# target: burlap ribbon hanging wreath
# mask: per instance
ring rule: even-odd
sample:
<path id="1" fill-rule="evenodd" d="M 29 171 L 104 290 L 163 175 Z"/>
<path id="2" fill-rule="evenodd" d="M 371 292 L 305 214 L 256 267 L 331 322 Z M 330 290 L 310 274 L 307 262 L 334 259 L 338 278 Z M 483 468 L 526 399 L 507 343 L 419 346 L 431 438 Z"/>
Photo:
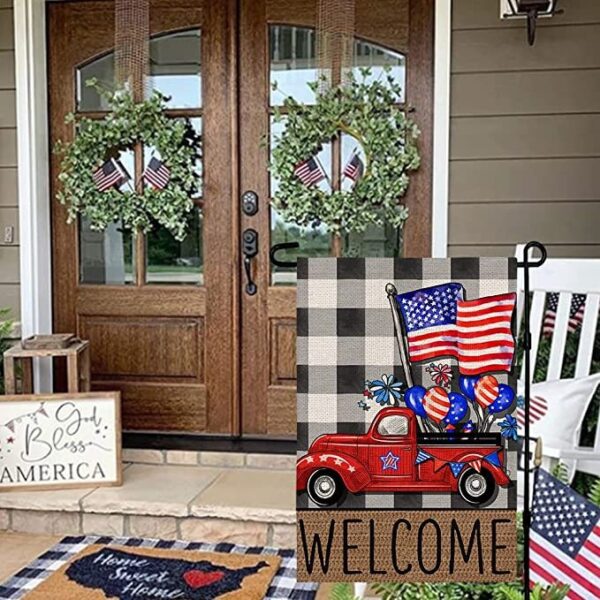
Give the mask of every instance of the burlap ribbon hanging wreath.
<path id="1" fill-rule="evenodd" d="M 148 86 L 149 62 L 149 39 L 150 35 L 149 14 L 149 0 L 116 0 L 115 5 L 115 76 L 117 85 L 128 89 L 136 101 L 143 100 Z"/>
<path id="2" fill-rule="evenodd" d="M 318 4 L 317 10 L 316 51 L 320 85 L 321 90 L 347 82 L 353 63 L 355 23 L 355 0 L 317 0 Z"/>

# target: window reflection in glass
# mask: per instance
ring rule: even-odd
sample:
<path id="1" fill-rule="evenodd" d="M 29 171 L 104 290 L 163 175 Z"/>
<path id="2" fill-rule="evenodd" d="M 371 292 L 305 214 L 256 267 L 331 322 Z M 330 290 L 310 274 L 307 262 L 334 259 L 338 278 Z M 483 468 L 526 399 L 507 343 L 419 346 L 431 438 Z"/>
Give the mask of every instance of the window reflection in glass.
<path id="1" fill-rule="evenodd" d="M 183 241 L 179 242 L 163 227 L 157 226 L 146 236 L 147 244 L 147 265 L 146 282 L 154 284 L 185 284 L 200 285 L 204 284 L 203 269 L 202 242 L 202 221 L 200 209 L 195 208 L 190 216 L 188 232 Z"/>
<path id="2" fill-rule="evenodd" d="M 79 230 L 80 262 L 80 282 L 86 284 L 98 284 L 115 285 L 132 284 L 134 280 L 133 270 L 134 254 L 133 236 L 130 231 L 121 229 L 120 224 L 110 224 L 104 232 L 95 231 L 90 228 L 89 223 L 85 218 L 81 218 Z"/>
<path id="3" fill-rule="evenodd" d="M 198 205 L 189 217 L 188 232 L 184 240 L 180 242 L 175 239 L 166 228 L 156 225 L 154 229 L 146 235 L 146 282 L 154 284 L 181 284 L 204 285 L 203 271 L 202 218 L 202 209 Z M 162 158 L 154 148 L 147 147 L 144 153 L 144 169 L 153 157 Z M 190 120 L 195 130 L 200 134 L 202 125 L 200 118 Z M 199 160 L 196 166 L 197 173 L 202 174 L 202 164 Z M 201 192 L 194 199 L 200 204 Z"/>
<path id="4" fill-rule="evenodd" d="M 405 57 L 401 54 L 379 46 L 357 39 L 354 45 L 353 72 L 357 78 L 361 78 L 360 68 L 370 68 L 371 74 L 365 79 L 368 82 L 379 80 L 385 83 L 389 75 L 402 87 L 402 94 L 399 101 L 404 103 L 405 97 L 406 71 Z M 389 74 L 384 71 L 385 67 L 389 67 Z"/>
<path id="5" fill-rule="evenodd" d="M 318 75 L 315 50 L 315 33 L 313 29 L 281 25 L 271 25 L 270 30 L 270 81 L 277 85 L 278 90 L 271 90 L 270 103 L 273 106 L 282 104 L 285 96 L 291 96 L 301 102 L 310 103 L 314 101 L 315 95 L 309 88 L 307 84 L 317 80 Z"/>
<path id="6" fill-rule="evenodd" d="M 81 217 L 79 231 L 80 282 L 90 284 L 105 284 L 112 285 L 129 284 L 134 281 L 133 236 L 131 232 L 123 229 L 120 224 L 110 224 L 104 232 L 91 230 L 88 221 Z M 123 174 L 127 177 L 119 187 L 120 191 L 124 192 L 133 190 L 134 160 L 134 152 L 129 150 L 119 152 L 115 158 Z"/>
<path id="7" fill-rule="evenodd" d="M 151 87 L 159 91 L 169 98 L 166 105 L 170 108 L 198 108 L 202 106 L 201 89 L 201 43 L 200 30 L 195 29 L 153 38 L 150 43 L 150 65 Z"/>
<path id="8" fill-rule="evenodd" d="M 114 88 L 115 73 L 114 66 L 114 53 L 111 52 L 77 69 L 76 76 L 77 100 L 77 110 L 82 111 L 105 111 L 109 109 L 106 99 L 99 94 L 96 89 L 88 86 L 86 82 L 94 78 L 97 80 L 99 86 L 110 91 Z"/>
<path id="9" fill-rule="evenodd" d="M 149 46 L 150 62 L 150 88 L 158 90 L 168 97 L 167 108 L 198 108 L 202 107 L 201 88 L 201 33 L 199 29 L 180 32 L 157 36 L 151 39 Z M 115 76 L 114 53 L 110 52 L 77 69 L 76 77 L 77 99 L 77 110 L 82 111 L 107 111 L 109 107 L 105 99 L 99 95 L 95 88 L 87 87 L 86 82 L 94 77 L 101 88 L 112 90 L 115 86 Z"/>

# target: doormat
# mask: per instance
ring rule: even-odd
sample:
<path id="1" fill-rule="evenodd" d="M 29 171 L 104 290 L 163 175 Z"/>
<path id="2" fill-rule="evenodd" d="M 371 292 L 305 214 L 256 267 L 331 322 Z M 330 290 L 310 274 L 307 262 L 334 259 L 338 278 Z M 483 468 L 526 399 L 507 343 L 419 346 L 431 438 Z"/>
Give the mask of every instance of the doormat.
<path id="1" fill-rule="evenodd" d="M 515 382 L 516 260 L 507 258 L 395 259 L 384 258 L 300 259 L 298 271 L 298 336 L 297 340 L 298 416 L 297 504 L 299 579 L 317 581 L 510 581 L 516 576 L 516 484 L 518 455 Z"/>
<path id="2" fill-rule="evenodd" d="M 245 547 L 227 543 L 211 544 L 129 538 L 87 537 L 67 537 L 0 587 L 0 599 L 47 600 L 54 597 L 63 600 L 144 600 L 151 599 L 206 600 L 236 600 L 283 599 L 312 600 L 316 593 L 316 585 L 296 583 L 296 559 L 293 551 L 259 547 Z"/>

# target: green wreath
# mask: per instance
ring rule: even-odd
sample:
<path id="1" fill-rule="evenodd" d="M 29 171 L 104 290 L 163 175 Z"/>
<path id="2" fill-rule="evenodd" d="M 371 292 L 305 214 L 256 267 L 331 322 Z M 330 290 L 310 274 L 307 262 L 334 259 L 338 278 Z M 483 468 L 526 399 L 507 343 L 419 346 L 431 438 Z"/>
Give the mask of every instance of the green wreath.
<path id="1" fill-rule="evenodd" d="M 79 215 L 84 216 L 93 230 L 105 230 L 109 224 L 118 222 L 123 229 L 148 232 L 157 224 L 163 225 L 179 242 L 185 237 L 194 205 L 192 197 L 199 191 L 200 177 L 196 170 L 196 162 L 200 156 L 200 141 L 189 120 L 169 118 L 164 113 L 167 99 L 156 90 L 148 100 L 135 102 L 130 94 L 124 91 L 108 92 L 97 88 L 100 94 L 106 99 L 111 110 L 103 119 L 77 118 L 72 112 L 64 119 L 68 123 L 76 123 L 77 133 L 70 143 L 58 142 L 55 151 L 63 155 L 59 177 L 62 187 L 57 196 L 58 200 L 67 207 L 69 224 Z M 170 172 L 168 184 L 161 190 L 146 185 L 141 192 L 136 191 L 135 181 L 131 190 L 119 190 L 115 188 L 99 192 L 92 175 L 106 159 L 117 156 L 121 150 L 132 148 L 136 143 L 155 149 Z M 96 87 L 96 82 L 91 80 L 86 84 Z"/>
<path id="2" fill-rule="evenodd" d="M 388 70 L 385 80 L 369 81 L 370 69 L 361 69 L 361 79 L 352 77 L 347 85 L 331 88 L 319 94 L 317 81 L 308 85 L 316 94 L 316 103 L 303 104 L 288 96 L 283 103 L 284 109 L 275 111 L 275 121 L 285 122 L 285 131 L 275 139 L 270 169 L 280 185 L 271 203 L 286 221 L 302 226 L 321 223 L 333 233 L 362 232 L 371 224 L 380 226 L 387 222 L 400 229 L 408 216 L 408 209 L 401 202 L 409 184 L 408 173 L 418 168 L 420 161 L 416 143 L 419 133 L 417 126 L 408 116 L 406 108 L 400 104 L 401 89 Z M 364 174 L 351 189 L 326 191 L 315 185 L 306 185 L 294 174 L 297 165 L 317 154 L 324 144 L 341 135 L 347 134 L 353 137 L 362 148 L 366 161 Z"/>

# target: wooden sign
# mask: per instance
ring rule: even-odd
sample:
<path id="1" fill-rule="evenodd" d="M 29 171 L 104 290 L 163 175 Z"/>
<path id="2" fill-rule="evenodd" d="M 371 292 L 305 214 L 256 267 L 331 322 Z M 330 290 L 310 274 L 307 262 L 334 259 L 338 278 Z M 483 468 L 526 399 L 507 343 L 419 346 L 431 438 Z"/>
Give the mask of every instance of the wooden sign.
<path id="1" fill-rule="evenodd" d="M 15 489 L 29 490 L 51 488 L 117 486 L 122 484 L 121 453 L 121 427 L 120 396 L 119 392 L 93 392 L 95 393 L 0 396 L 0 491 Z"/>

